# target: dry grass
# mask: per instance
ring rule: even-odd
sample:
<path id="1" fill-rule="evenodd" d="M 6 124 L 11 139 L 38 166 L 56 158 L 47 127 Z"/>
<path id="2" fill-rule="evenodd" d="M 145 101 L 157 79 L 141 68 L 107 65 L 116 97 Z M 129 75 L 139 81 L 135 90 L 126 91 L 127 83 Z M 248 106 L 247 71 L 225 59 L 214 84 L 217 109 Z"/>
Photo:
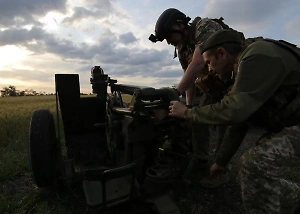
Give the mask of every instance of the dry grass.
<path id="1" fill-rule="evenodd" d="M 56 107 L 55 96 L 34 96 L 30 97 L 0 97 L 0 213 L 12 213 L 16 214 L 27 213 L 84 213 L 86 210 L 85 200 L 81 188 L 76 187 L 61 189 L 41 189 L 36 187 L 32 179 L 28 153 L 29 133 L 30 120 L 34 111 L 38 109 L 49 109 L 56 119 Z M 129 103 L 132 97 L 128 95 L 123 95 L 123 101 Z"/>
<path id="2" fill-rule="evenodd" d="M 72 214 L 86 213 L 86 205 L 83 193 L 80 185 L 76 187 L 72 187 L 61 189 L 40 189 L 35 186 L 32 180 L 28 154 L 28 146 L 29 126 L 31 117 L 34 111 L 38 109 L 48 109 L 55 115 L 56 108 L 55 103 L 55 96 L 41 96 L 37 97 L 16 97 L 0 98 L 0 214 L 12 213 L 16 214 L 31 213 L 55 213 Z M 219 210 L 228 210 L 223 213 L 243 213 L 239 186 L 235 179 L 235 173 L 233 169 L 232 179 L 229 183 L 216 190 L 209 190 L 199 187 L 195 187 L 187 191 L 180 200 L 178 204 L 183 213 L 216 213 L 220 213 Z M 243 144 L 243 146 L 234 161 L 238 162 L 238 157 L 244 149 L 248 148 L 254 143 L 258 136 L 257 133 L 250 133 Z M 288 174 L 289 178 L 300 183 L 300 167 Z M 122 101 L 129 103 L 132 96 L 124 96 Z"/>
<path id="3" fill-rule="evenodd" d="M 31 117 L 34 111 L 38 109 L 49 109 L 56 118 L 56 111 L 55 96 L 35 96 L 33 97 L 8 97 L 0 98 L 0 213 L 73 213 L 82 213 L 81 211 L 77 212 L 78 207 L 74 205 L 70 205 L 70 198 L 75 198 L 77 204 L 81 204 L 74 189 L 59 191 L 48 189 L 40 189 L 35 186 L 32 179 L 28 153 L 29 129 Z M 67 196 L 63 198 L 60 194 Z M 83 210 L 86 208 L 83 204 Z"/>

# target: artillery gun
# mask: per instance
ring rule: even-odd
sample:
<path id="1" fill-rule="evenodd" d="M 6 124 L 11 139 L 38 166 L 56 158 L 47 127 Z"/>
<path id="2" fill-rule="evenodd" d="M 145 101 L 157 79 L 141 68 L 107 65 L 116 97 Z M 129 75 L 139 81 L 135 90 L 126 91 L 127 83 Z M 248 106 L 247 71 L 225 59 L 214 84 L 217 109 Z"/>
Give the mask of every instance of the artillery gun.
<path id="1" fill-rule="evenodd" d="M 29 150 L 33 176 L 36 185 L 41 188 L 59 184 L 70 185 L 76 181 L 81 181 L 88 206 L 106 209 L 139 198 L 149 200 L 151 194 L 147 190 L 147 185 L 155 184 L 150 189 L 159 184 L 164 187 L 172 186 L 176 180 L 180 178 L 180 167 L 187 159 L 186 155 L 190 150 L 188 145 L 189 131 L 185 120 L 168 117 L 168 108 L 171 100 L 179 100 L 179 96 L 173 88 L 163 88 L 159 89 L 130 85 L 118 84 L 116 80 L 110 78 L 99 65 L 91 68 L 91 76 L 90 80 L 94 96 L 80 96 L 79 74 L 55 74 L 56 102 L 56 120 L 51 112 L 46 109 L 39 109 L 34 112 L 31 120 Z M 131 99 L 128 103 L 122 102 L 125 95 Z M 165 193 L 161 187 L 156 196 Z M 165 212 L 158 208 L 159 213 Z"/>

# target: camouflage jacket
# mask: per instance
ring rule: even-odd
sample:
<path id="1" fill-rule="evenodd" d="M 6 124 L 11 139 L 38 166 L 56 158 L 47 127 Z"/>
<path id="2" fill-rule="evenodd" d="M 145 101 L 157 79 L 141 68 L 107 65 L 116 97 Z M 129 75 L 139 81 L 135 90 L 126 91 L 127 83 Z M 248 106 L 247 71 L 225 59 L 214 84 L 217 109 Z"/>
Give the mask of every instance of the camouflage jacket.
<path id="1" fill-rule="evenodd" d="M 218 23 L 208 18 L 204 18 L 196 17 L 193 21 L 190 26 L 191 31 L 190 36 L 190 40 L 189 44 L 185 45 L 179 45 L 175 47 L 178 51 L 178 58 L 183 70 L 187 70 L 186 69 L 191 61 L 195 48 L 195 46 L 199 46 L 201 49 L 201 47 L 211 34 L 218 30 L 222 29 L 222 26 Z"/>

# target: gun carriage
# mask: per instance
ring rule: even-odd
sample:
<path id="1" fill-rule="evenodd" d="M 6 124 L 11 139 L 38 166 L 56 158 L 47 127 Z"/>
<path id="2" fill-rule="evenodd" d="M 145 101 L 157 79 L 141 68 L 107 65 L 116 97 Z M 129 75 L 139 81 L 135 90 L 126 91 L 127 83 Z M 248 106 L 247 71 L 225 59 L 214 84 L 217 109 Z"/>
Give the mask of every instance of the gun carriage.
<path id="1" fill-rule="evenodd" d="M 79 74 L 55 74 L 56 98 L 56 119 L 48 109 L 40 109 L 35 111 L 31 119 L 29 151 L 34 181 L 38 187 L 47 187 L 57 184 L 71 184 L 78 180 L 82 183 L 87 203 L 91 207 L 99 207 L 106 209 L 134 199 L 139 197 L 148 198 L 142 190 L 148 183 L 161 184 L 165 187 L 175 182 L 180 176 L 180 167 L 187 159 L 186 153 L 190 151 L 188 144 L 189 130 L 185 121 L 177 118 L 168 117 L 168 108 L 171 100 L 179 100 L 179 96 L 174 89 L 170 88 L 154 89 L 156 88 L 119 84 L 106 74 L 100 66 L 92 67 L 90 80 L 94 96 L 80 96 Z M 124 96 L 130 97 L 130 103 L 123 102 Z M 159 193 L 163 192 L 161 188 Z"/>

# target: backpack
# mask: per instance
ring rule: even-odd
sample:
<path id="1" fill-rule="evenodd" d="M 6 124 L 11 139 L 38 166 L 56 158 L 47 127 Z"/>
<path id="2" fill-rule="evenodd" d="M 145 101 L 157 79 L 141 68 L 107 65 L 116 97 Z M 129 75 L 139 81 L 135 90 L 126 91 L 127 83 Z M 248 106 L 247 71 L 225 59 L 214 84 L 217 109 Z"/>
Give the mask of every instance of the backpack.
<path id="1" fill-rule="evenodd" d="M 272 96 L 252 115 L 249 118 L 249 122 L 254 125 L 264 127 L 268 131 L 275 132 L 279 132 L 285 127 L 293 126 L 300 122 L 300 85 L 292 85 L 290 86 L 280 86 Z M 282 40 L 265 39 L 262 37 L 257 37 L 255 38 L 249 38 L 245 40 L 244 48 L 257 41 L 264 41 L 271 42 L 287 50 L 293 54 L 300 62 L 300 48 L 293 44 Z"/>
<path id="2" fill-rule="evenodd" d="M 242 50 L 244 50 L 251 44 L 258 41 L 264 41 L 271 42 L 279 46 L 280 47 L 285 49 L 294 54 L 295 57 L 300 60 L 300 48 L 296 45 L 288 42 L 284 40 L 277 40 L 266 38 L 264 38 L 260 36 L 261 37 L 258 37 L 248 38 L 244 40 Z"/>
<path id="3" fill-rule="evenodd" d="M 224 18 L 222 17 L 221 16 L 218 20 L 217 18 L 210 19 L 218 23 L 222 26 L 223 29 L 231 29 L 234 30 L 228 26 L 228 25 L 223 22 Z"/>
<path id="4" fill-rule="evenodd" d="M 223 29 L 228 29 L 233 30 L 237 31 L 236 30 L 230 27 L 223 21 L 225 19 L 222 17 L 218 18 L 216 18 L 210 19 L 216 22 L 221 25 Z M 242 32 L 236 31 L 239 32 L 240 35 L 243 41 L 245 40 L 244 34 Z"/>

